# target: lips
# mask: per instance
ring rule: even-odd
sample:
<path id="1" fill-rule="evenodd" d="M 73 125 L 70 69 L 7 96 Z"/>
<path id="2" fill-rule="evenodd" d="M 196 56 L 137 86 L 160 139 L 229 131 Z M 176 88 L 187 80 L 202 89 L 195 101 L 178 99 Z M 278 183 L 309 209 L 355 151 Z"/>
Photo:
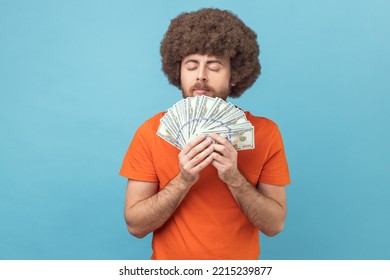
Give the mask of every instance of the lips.
<path id="1" fill-rule="evenodd" d="M 212 97 L 213 96 L 211 92 L 209 90 L 201 89 L 194 89 L 192 92 L 192 96 L 198 96 L 203 95 Z"/>
<path id="2" fill-rule="evenodd" d="M 197 89 L 193 89 L 193 93 L 194 92 L 202 93 L 207 92 L 211 90 L 203 88 L 199 88 Z"/>

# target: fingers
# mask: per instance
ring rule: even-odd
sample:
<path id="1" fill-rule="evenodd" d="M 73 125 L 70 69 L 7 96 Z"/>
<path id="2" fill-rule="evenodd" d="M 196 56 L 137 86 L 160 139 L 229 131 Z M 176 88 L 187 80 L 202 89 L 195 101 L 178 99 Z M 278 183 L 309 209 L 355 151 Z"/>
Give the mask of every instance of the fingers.
<path id="1" fill-rule="evenodd" d="M 199 172 L 202 170 L 206 167 L 213 162 L 214 158 L 214 156 L 212 152 L 210 152 L 206 158 L 194 167 L 198 173 Z"/>
<path id="2" fill-rule="evenodd" d="M 230 161 L 234 161 L 237 157 L 237 152 L 235 149 L 228 140 L 221 136 L 216 134 L 211 134 L 211 138 L 217 142 L 212 145 L 214 149 L 214 159 L 218 162 L 222 162 L 227 160 Z"/>
<path id="3" fill-rule="evenodd" d="M 199 172 L 207 166 L 213 161 L 213 153 L 214 149 L 212 145 L 213 141 L 209 138 L 204 135 L 200 135 L 188 143 L 179 154 L 179 160 L 181 172 L 183 177 L 188 179 L 188 181 L 196 181 L 199 175 Z"/>
<path id="4" fill-rule="evenodd" d="M 230 150 L 225 146 L 220 144 L 214 143 L 213 145 L 216 156 L 216 159 L 220 159 L 224 157 L 229 157 L 230 153 Z"/>
<path id="5" fill-rule="evenodd" d="M 186 154 L 194 147 L 204 140 L 207 137 L 203 134 L 200 135 L 192 140 L 185 146 L 181 152 L 181 154 Z"/>
<path id="6" fill-rule="evenodd" d="M 228 140 L 217 134 L 211 134 L 210 136 L 200 135 L 188 143 L 179 154 L 180 170 L 181 168 L 182 175 L 188 181 L 194 183 L 199 177 L 200 171 L 211 164 L 217 169 L 220 176 L 223 180 L 230 177 L 231 173 L 237 169 L 237 152 Z"/>
<path id="7" fill-rule="evenodd" d="M 228 185 L 233 183 L 237 177 L 239 173 L 237 166 L 237 159 L 238 153 L 228 140 L 221 136 L 216 134 L 213 134 L 209 136 L 216 142 L 212 144 L 214 150 L 213 155 L 213 160 L 211 164 L 217 169 L 219 178 Z"/>
<path id="8" fill-rule="evenodd" d="M 205 153 L 202 153 L 212 144 L 212 140 L 204 135 L 200 135 L 191 141 L 187 144 L 179 155 L 180 156 L 184 157 L 189 161 L 193 159 L 195 160 L 195 163 L 198 163 L 201 159 L 205 157 Z M 213 151 L 207 150 L 211 153 Z"/>
<path id="9" fill-rule="evenodd" d="M 200 164 L 209 156 L 212 156 L 212 154 L 214 150 L 213 146 L 209 145 L 212 143 L 210 142 L 206 148 L 202 149 L 204 143 L 200 144 L 193 149 L 188 155 L 188 162 L 187 167 L 192 168 L 198 168 L 198 172 L 199 168 L 204 167 L 204 164 Z M 199 148 L 201 152 L 197 153 L 193 150 L 198 150 L 198 148 Z M 195 153 L 193 157 L 191 158 L 190 154 L 192 154 Z"/>
<path id="10" fill-rule="evenodd" d="M 232 145 L 226 138 L 221 136 L 221 135 L 216 134 L 212 134 L 210 135 L 211 139 L 212 139 L 219 144 L 227 148 L 227 151 L 232 152 L 236 152 L 235 148 Z"/>

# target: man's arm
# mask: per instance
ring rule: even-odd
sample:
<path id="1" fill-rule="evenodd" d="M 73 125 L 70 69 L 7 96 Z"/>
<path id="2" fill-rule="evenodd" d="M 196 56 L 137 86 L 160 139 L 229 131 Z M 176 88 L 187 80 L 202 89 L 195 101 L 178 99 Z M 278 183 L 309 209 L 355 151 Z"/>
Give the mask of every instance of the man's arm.
<path id="1" fill-rule="evenodd" d="M 252 224 L 268 236 L 274 236 L 283 230 L 287 212 L 286 201 L 286 194 L 285 187 L 261 183 L 255 188 L 240 174 L 244 178 L 239 180 L 243 183 L 238 185 L 228 184 L 230 190 L 245 215 Z"/>
<path id="2" fill-rule="evenodd" d="M 146 182 L 129 180 L 127 185 L 124 214 L 128 229 L 130 233 L 139 238 L 143 237 L 162 226 L 171 216 L 190 189 L 193 184 L 199 179 L 199 172 L 209 165 L 213 159 L 213 153 L 212 141 L 203 135 L 201 135 L 189 143 L 179 154 L 179 160 L 180 170 L 178 175 L 174 178 L 160 191 L 158 191 L 158 182 Z"/>
<path id="3" fill-rule="evenodd" d="M 189 185 L 184 183 L 178 175 L 162 190 L 158 192 L 158 182 L 144 182 L 132 180 L 130 179 L 127 185 L 125 207 L 125 218 L 129 232 L 136 237 L 141 238 L 160 227 L 167 221 L 179 204 L 189 189 Z"/>
<path id="4" fill-rule="evenodd" d="M 218 143 L 214 144 L 214 149 L 219 153 L 214 153 L 214 158 L 213 165 L 218 171 L 219 178 L 226 183 L 233 196 L 248 219 L 253 225 L 265 234 L 269 236 L 273 236 L 277 234 L 283 229 L 287 211 L 286 200 L 286 192 L 284 186 L 277 186 L 268 184 L 260 183 L 254 188 L 239 171 L 237 167 L 237 152 L 231 144 L 225 139 L 218 135 L 212 135 L 211 137 Z"/>

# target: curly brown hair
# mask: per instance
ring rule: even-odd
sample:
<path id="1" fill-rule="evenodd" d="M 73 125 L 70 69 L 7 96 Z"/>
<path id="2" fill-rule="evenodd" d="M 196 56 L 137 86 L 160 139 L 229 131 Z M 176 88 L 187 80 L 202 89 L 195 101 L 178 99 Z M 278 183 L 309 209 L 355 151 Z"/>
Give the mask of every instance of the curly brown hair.
<path id="1" fill-rule="evenodd" d="M 256 33 L 244 24 L 236 15 L 229 11 L 210 8 L 200 9 L 200 10 L 188 13 L 182 13 L 172 20 L 168 29 L 161 43 L 160 50 L 162 61 L 162 70 L 168 78 L 169 82 L 179 88 L 181 87 L 180 72 L 182 59 L 187 56 L 193 54 L 205 54 L 218 56 L 229 57 L 231 65 L 231 81 L 236 85 L 231 90 L 229 97 L 238 97 L 255 82 L 260 74 L 261 66 L 259 60 L 259 48 Z"/>

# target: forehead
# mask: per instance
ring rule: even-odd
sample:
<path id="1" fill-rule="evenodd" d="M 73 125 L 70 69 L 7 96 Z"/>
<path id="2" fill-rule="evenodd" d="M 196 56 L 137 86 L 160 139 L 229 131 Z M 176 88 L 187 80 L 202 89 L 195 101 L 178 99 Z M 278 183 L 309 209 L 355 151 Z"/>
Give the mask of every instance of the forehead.
<path id="1" fill-rule="evenodd" d="M 230 58 L 228 57 L 224 57 L 212 55 L 204 54 L 192 54 L 183 58 L 182 61 L 184 63 L 187 61 L 191 60 L 192 61 L 212 61 L 229 62 L 230 60 Z"/>

